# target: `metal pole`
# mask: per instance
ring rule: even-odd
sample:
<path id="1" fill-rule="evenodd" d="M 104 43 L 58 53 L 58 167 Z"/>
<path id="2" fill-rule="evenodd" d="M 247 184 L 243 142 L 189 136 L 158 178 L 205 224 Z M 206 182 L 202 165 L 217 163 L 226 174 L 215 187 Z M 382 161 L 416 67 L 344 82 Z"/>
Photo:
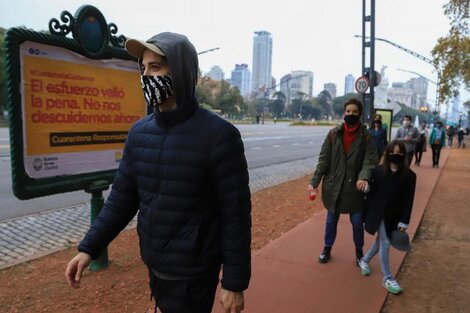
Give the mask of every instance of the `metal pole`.
<path id="1" fill-rule="evenodd" d="M 375 64 L 375 0 L 371 0 L 370 26 L 371 27 L 370 50 L 370 80 L 371 84 L 370 89 L 370 103 L 369 110 L 367 118 L 367 122 L 370 122 L 371 116 L 374 111 L 374 89 L 376 85 Z"/>
<path id="2" fill-rule="evenodd" d="M 366 75 L 365 66 L 365 50 L 366 30 L 365 32 L 366 26 L 366 0 L 361 1 L 363 5 L 362 14 L 362 67 L 361 71 L 362 75 Z M 366 105 L 366 93 L 362 93 L 362 102 L 365 107 Z"/>
<path id="3" fill-rule="evenodd" d="M 106 181 L 98 181 L 91 184 L 85 191 L 92 194 L 91 203 L 91 208 L 90 217 L 91 225 L 99 214 L 102 208 L 104 203 L 104 199 L 102 195 L 102 191 L 109 189 L 109 183 Z M 99 257 L 91 262 L 89 269 L 92 271 L 97 271 L 108 267 L 109 263 L 107 247 L 101 253 Z"/>
<path id="4" fill-rule="evenodd" d="M 435 110 L 434 119 L 434 123 L 436 123 L 438 119 L 438 116 L 440 116 L 440 99 L 439 93 L 440 83 L 441 81 L 439 69 L 436 66 L 437 78 L 436 95 Z"/>

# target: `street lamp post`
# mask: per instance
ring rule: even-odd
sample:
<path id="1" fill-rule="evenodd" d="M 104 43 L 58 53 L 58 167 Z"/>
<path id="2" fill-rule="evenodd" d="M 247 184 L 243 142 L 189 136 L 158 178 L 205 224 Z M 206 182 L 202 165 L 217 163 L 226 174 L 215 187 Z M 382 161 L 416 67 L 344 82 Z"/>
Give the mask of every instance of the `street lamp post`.
<path id="1" fill-rule="evenodd" d="M 369 7 L 370 11 L 369 15 L 366 15 L 366 0 L 362 0 L 363 11 L 362 9 L 362 36 L 357 36 L 362 38 L 362 75 L 368 76 L 370 83 L 369 93 L 365 92 L 362 95 L 362 99 L 364 106 L 364 113 L 365 121 L 369 122 L 371 116 L 374 112 L 374 88 L 376 85 L 375 58 L 375 0 L 369 0 Z M 369 49 L 369 66 L 366 68 L 366 49 Z M 366 30 L 369 30 L 371 36 L 366 36 Z M 367 27 L 367 23 L 369 23 L 369 27 Z M 368 41 L 365 39 L 371 39 Z"/>
<path id="2" fill-rule="evenodd" d="M 203 54 L 217 50 L 221 49 L 218 47 L 216 47 L 214 48 L 202 51 L 197 53 L 199 55 Z"/>
<path id="3" fill-rule="evenodd" d="M 439 90 L 440 82 L 441 80 L 439 68 L 436 66 L 432 60 L 417 53 L 400 45 L 388 40 L 383 38 L 376 37 L 371 39 L 371 41 L 376 41 L 374 40 L 385 42 L 393 46 L 410 54 L 431 65 L 432 65 L 437 74 L 437 83 L 435 109 L 434 113 L 435 117 L 435 119 L 437 119 L 436 115 L 439 115 L 440 111 Z M 365 38 L 369 38 L 370 37 L 365 37 L 364 32 L 363 30 L 363 35 L 356 35 L 354 36 L 360 38 L 361 36 L 364 43 Z"/>

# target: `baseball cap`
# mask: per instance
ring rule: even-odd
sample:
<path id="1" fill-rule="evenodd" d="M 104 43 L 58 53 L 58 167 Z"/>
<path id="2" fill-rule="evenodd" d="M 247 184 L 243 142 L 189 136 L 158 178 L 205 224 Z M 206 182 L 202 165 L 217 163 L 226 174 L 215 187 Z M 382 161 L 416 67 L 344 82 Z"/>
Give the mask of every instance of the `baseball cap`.
<path id="1" fill-rule="evenodd" d="M 125 47 L 128 52 L 132 55 L 138 58 L 142 58 L 144 50 L 148 49 L 162 56 L 166 56 L 163 52 L 158 46 L 153 43 L 151 43 L 136 39 L 128 39 L 125 44 Z"/>

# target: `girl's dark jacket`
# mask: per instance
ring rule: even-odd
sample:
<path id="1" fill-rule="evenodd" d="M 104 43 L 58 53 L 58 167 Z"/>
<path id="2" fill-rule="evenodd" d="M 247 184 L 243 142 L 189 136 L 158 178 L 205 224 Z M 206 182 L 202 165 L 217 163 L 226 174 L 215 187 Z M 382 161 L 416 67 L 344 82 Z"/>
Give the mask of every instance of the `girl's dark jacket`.
<path id="1" fill-rule="evenodd" d="M 130 130 L 125 145 L 123 156 L 114 180 L 111 192 L 100 213 L 77 249 L 89 254 L 94 258 L 109 244 L 138 212 L 137 232 L 139 236 L 141 256 L 147 266 L 157 272 L 175 277 L 200 277 L 218 271 L 223 264 L 222 287 L 232 291 L 242 291 L 248 287 L 251 273 L 251 206 L 248 173 L 243 144 L 238 130 L 231 124 L 219 117 L 199 107 L 195 95 L 198 67 L 196 50 L 185 36 L 169 33 L 162 33 L 147 41 L 156 43 L 166 55 L 172 75 L 177 105 L 177 109 L 167 112 L 158 111 L 136 122 Z"/>
<path id="2" fill-rule="evenodd" d="M 393 173 L 389 169 L 386 174 L 381 164 L 374 169 L 372 179 L 370 191 L 366 202 L 365 217 L 365 229 L 368 233 L 373 234 L 378 230 L 381 220 L 384 220 L 387 235 L 390 239 L 391 232 L 397 228 L 399 223 L 409 224 L 414 198 L 416 182 L 416 174 L 410 169 L 406 169 L 402 172 Z"/>
<path id="3" fill-rule="evenodd" d="M 377 158 L 376 149 L 372 137 L 368 132 L 365 126 L 361 125 L 358 131 L 357 135 L 346 155 L 344 151 L 343 143 L 344 123 L 329 131 L 322 145 L 317 166 L 311 181 L 311 185 L 316 188 L 323 178 L 322 191 L 322 200 L 326 209 L 332 213 L 349 213 L 362 212 L 363 206 L 364 194 L 356 189 L 356 184 L 358 180 L 370 180 L 372 173 L 372 169 L 377 165 Z"/>

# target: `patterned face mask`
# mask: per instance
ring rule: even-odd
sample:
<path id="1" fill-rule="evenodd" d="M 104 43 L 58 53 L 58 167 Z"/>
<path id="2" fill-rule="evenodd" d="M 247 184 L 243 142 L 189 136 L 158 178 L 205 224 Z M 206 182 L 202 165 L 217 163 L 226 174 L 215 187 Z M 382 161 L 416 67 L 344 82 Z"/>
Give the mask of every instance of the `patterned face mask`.
<path id="1" fill-rule="evenodd" d="M 161 104 L 171 96 L 173 95 L 173 91 L 172 80 L 171 75 L 147 76 L 141 75 L 141 85 L 144 95 L 146 101 L 149 106 L 153 107 L 157 106 Z"/>

